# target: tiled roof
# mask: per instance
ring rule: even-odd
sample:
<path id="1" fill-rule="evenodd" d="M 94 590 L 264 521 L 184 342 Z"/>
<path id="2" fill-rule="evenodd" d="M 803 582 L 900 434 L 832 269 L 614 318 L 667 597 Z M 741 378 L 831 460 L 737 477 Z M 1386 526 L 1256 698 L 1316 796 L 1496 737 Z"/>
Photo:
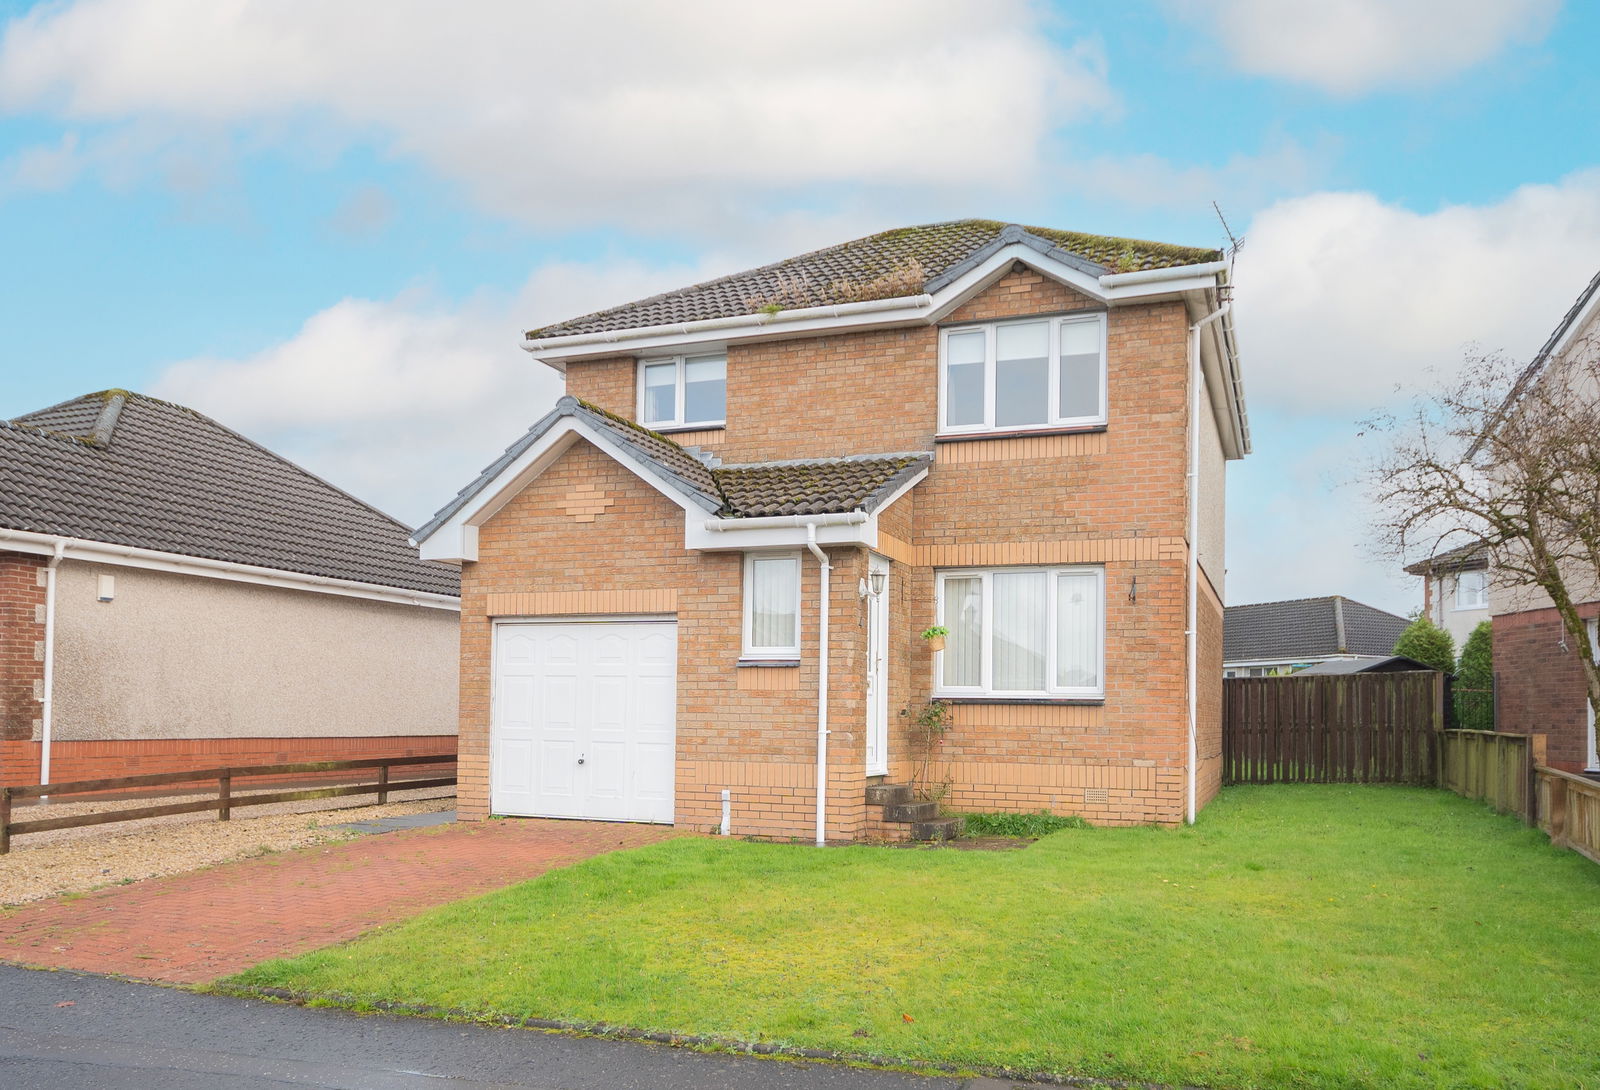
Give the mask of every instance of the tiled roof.
<path id="1" fill-rule="evenodd" d="M 89 395 L 0 424 L 0 527 L 49 534 L 423 592 L 458 594 L 459 573 L 447 566 L 422 560 L 408 543 L 408 528 L 363 502 L 193 410 L 141 395 L 113 390 Z"/>
<path id="2" fill-rule="evenodd" d="M 770 305 L 785 309 L 932 293 L 1007 243 L 1021 240 L 1095 275 L 1205 263 L 1221 258 L 1216 250 L 972 219 L 890 230 L 527 332 L 531 340 L 754 314 Z"/>
<path id="3" fill-rule="evenodd" d="M 1409 623 L 1405 618 L 1338 596 L 1231 606 L 1225 610 L 1224 657 L 1225 663 L 1291 660 L 1315 660 L 1336 654 L 1390 656 L 1401 632 Z"/>
<path id="4" fill-rule="evenodd" d="M 507 467 L 564 419 L 579 419 L 617 441 L 616 451 L 676 489 L 712 515 L 724 518 L 749 518 L 788 514 L 810 515 L 873 510 L 932 461 L 927 453 L 896 453 L 843 458 L 729 465 L 696 454 L 667 437 L 575 397 L 561 397 L 554 410 L 534 425 L 413 536 L 416 541 L 426 538 L 496 479 Z"/>
<path id="5" fill-rule="evenodd" d="M 1445 551 L 1405 567 L 1407 574 L 1426 575 L 1436 572 L 1452 572 L 1485 569 L 1488 564 L 1488 548 L 1481 543 L 1475 542 Z"/>

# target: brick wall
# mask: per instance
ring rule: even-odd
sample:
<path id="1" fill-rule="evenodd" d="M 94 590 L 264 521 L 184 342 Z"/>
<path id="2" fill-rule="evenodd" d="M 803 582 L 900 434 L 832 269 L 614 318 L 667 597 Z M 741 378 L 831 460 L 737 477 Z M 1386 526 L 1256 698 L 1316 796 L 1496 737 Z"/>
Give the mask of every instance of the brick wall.
<path id="1" fill-rule="evenodd" d="M 43 584 L 46 562 L 44 557 L 0 551 L 0 742 L 32 739 L 41 714 L 45 592 Z"/>
<path id="2" fill-rule="evenodd" d="M 1587 697 L 1574 639 L 1566 631 L 1555 608 L 1493 616 L 1493 647 L 1498 706 L 1497 729 L 1510 733 L 1544 733 L 1547 737 L 1547 761 L 1552 767 L 1579 772 L 1592 763 L 1587 751 Z M 1580 615 L 1587 619 L 1600 616 L 1600 601 L 1579 607 Z"/>

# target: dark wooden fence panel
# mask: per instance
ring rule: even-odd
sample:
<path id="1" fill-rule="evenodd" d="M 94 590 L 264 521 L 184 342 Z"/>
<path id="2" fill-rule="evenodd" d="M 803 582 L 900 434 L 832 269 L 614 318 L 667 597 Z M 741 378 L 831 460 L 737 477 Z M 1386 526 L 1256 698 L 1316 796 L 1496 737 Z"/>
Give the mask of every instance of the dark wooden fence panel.
<path id="1" fill-rule="evenodd" d="M 1433 784 L 1436 778 L 1437 733 L 1444 727 L 1444 675 L 1422 672 L 1229 679 L 1224 680 L 1223 743 L 1224 783 L 1335 782 L 1390 782 Z"/>

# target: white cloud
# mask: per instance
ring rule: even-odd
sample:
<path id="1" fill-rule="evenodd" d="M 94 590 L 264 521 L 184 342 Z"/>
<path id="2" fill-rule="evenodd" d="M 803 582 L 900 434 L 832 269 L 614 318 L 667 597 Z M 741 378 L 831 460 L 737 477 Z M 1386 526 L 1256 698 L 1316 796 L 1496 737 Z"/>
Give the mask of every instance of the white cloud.
<path id="1" fill-rule="evenodd" d="M 483 294 L 460 305 L 449 305 L 419 291 L 388 300 L 346 299 L 314 315 L 290 339 L 243 359 L 198 358 L 170 364 L 156 379 L 150 393 L 201 410 L 414 526 L 424 520 L 549 408 L 563 390 L 559 376 L 518 349 L 519 330 L 703 278 L 708 268 L 554 263 L 539 268 L 517 292 L 509 295 Z"/>
<path id="2" fill-rule="evenodd" d="M 1252 219 L 1237 264 L 1239 330 L 1249 396 L 1255 402 L 1290 411 L 1360 415 L 1392 399 L 1396 385 L 1423 382 L 1430 367 L 1453 372 L 1469 344 L 1526 358 L 1539 347 L 1600 262 L 1600 169 L 1573 174 L 1554 185 L 1525 185 L 1495 204 L 1448 206 L 1431 213 L 1415 213 L 1364 193 L 1322 193 L 1278 202 Z"/>
<path id="3" fill-rule="evenodd" d="M 1423 86 L 1441 81 L 1492 57 L 1511 44 L 1540 41 L 1549 30 L 1562 0 L 1319 0 L 1315 3 L 1288 4 L 1277 0 L 1169 0 L 1189 22 L 1211 29 L 1241 71 L 1309 85 L 1343 97 L 1383 88 Z"/>
<path id="4" fill-rule="evenodd" d="M 835 184 L 877 186 L 884 194 L 1019 186 L 1035 172 L 1044 138 L 1056 125 L 1111 105 L 1103 54 L 1092 41 L 1059 48 L 1043 34 L 1034 5 L 1018 0 L 974 6 L 959 0 L 819 0 L 803 10 L 731 0 L 672 5 L 606 0 L 581 4 L 464 0 L 442 10 L 420 0 L 345 0 L 336 4 L 283 0 L 81 0 L 66 6 L 46 5 L 10 23 L 0 47 L 0 109 L 48 111 L 74 121 L 246 126 L 288 141 L 303 120 L 334 124 L 350 140 L 371 138 L 461 184 L 488 208 L 545 227 L 610 217 L 697 230 L 741 214 L 740 200 Z"/>
<path id="5" fill-rule="evenodd" d="M 1326 138 L 1309 147 L 1289 138 L 1276 138 L 1257 153 L 1237 153 L 1219 165 L 1179 165 L 1154 154 L 1094 157 L 1064 170 L 1063 185 L 1098 198 L 1144 208 L 1206 209 L 1214 199 L 1222 204 L 1224 212 L 1251 210 L 1288 193 L 1304 192 L 1331 167 L 1337 150 L 1336 141 Z"/>

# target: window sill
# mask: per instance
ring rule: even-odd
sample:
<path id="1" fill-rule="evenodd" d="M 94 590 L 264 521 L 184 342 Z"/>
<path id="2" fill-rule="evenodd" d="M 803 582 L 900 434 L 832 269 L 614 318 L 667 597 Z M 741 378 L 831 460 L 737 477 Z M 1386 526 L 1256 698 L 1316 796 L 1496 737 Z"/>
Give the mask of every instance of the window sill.
<path id="1" fill-rule="evenodd" d="M 763 659 L 741 658 L 736 663 L 736 668 L 798 668 L 800 664 L 799 658 L 787 659 Z"/>
<path id="2" fill-rule="evenodd" d="M 669 435 L 678 433 L 716 431 L 726 431 L 726 422 L 698 424 L 677 424 L 662 426 L 640 425 L 662 435 Z"/>
<path id="3" fill-rule="evenodd" d="M 963 705 L 1046 705 L 1069 706 L 1100 706 L 1106 703 L 1104 696 L 1092 697 L 1012 697 L 935 694 L 932 699 L 944 703 Z"/>
<path id="4" fill-rule="evenodd" d="M 1037 437 L 1044 437 L 1065 435 L 1102 433 L 1108 430 L 1108 424 L 1094 424 L 1059 427 L 1020 429 L 966 433 L 953 433 L 936 435 L 934 440 L 936 444 Z"/>

